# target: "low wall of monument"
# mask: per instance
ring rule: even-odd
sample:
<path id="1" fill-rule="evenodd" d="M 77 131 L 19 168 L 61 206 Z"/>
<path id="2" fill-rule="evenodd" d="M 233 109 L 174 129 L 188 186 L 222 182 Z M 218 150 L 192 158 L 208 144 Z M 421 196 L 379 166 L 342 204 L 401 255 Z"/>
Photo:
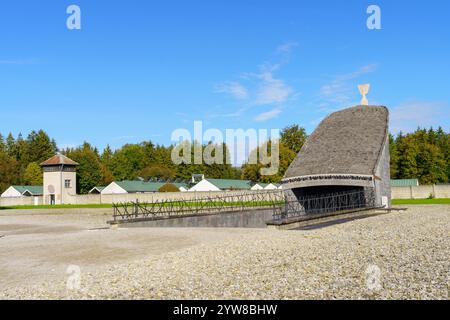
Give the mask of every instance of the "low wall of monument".
<path id="1" fill-rule="evenodd" d="M 230 191 L 226 192 L 190 192 L 168 193 L 131 194 L 99 195 L 101 194 L 91 195 L 79 195 L 70 197 L 70 199 L 66 199 L 67 203 L 84 205 L 85 204 L 101 204 L 124 203 L 138 200 L 140 202 L 145 203 L 172 200 L 192 200 L 197 198 L 216 197 L 227 197 L 227 201 L 239 201 L 238 196 L 242 195 L 243 191 Z M 392 187 L 392 199 L 425 199 L 431 196 L 435 198 L 450 198 L 450 185 L 427 185 L 422 186 Z M 22 206 L 43 205 L 43 197 L 18 197 L 16 198 L 0 198 L 0 207 L 17 206 Z M 253 193 L 264 194 L 261 191 L 246 191 L 245 194 Z M 271 198 L 268 191 L 267 196 L 267 201 Z M 264 201 L 264 198 L 259 199 Z"/>
<path id="2" fill-rule="evenodd" d="M 273 218 L 273 209 L 259 209 L 250 209 L 238 212 L 224 212 L 213 214 L 199 214 L 188 216 L 165 218 L 141 221 L 119 222 L 113 223 L 127 228 L 138 227 L 136 228 L 145 227 L 166 228 L 170 227 L 179 228 L 185 228 L 183 227 L 194 228 L 266 228 L 266 223 Z"/>

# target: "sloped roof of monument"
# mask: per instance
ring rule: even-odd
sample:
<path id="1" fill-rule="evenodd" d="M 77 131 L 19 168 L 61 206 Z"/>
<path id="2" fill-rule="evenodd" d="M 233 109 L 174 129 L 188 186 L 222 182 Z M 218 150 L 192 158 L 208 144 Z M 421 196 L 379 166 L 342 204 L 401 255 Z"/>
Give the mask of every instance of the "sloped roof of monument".
<path id="1" fill-rule="evenodd" d="M 45 161 L 40 164 L 42 166 L 65 165 L 69 165 L 76 166 L 80 165 L 78 163 L 65 156 L 61 154 L 58 154 Z"/>
<path id="2" fill-rule="evenodd" d="M 324 119 L 306 142 L 298 155 L 286 172 L 285 178 L 291 178 L 312 175 L 342 174 L 374 175 L 386 140 L 388 132 L 389 112 L 387 108 L 382 106 L 356 106 L 333 113 Z"/>

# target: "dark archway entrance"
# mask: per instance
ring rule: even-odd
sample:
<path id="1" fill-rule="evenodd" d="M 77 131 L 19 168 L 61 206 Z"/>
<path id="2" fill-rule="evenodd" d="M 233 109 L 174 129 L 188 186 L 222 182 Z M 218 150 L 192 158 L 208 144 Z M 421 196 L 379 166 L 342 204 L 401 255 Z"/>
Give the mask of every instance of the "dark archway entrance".
<path id="1" fill-rule="evenodd" d="M 299 210 L 304 214 L 319 214 L 366 208 L 374 207 L 375 202 L 373 189 L 356 186 L 315 186 L 313 187 L 309 187 L 293 189 L 292 190 L 295 199 L 288 199 L 291 201 L 297 202 L 295 210 Z M 293 206 L 288 204 L 289 207 L 295 207 Z"/>

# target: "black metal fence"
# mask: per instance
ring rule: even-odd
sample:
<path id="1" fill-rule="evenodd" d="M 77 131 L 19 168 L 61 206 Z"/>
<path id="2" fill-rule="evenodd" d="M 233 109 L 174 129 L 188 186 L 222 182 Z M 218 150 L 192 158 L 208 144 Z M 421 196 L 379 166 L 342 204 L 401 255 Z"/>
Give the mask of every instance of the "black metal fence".
<path id="1" fill-rule="evenodd" d="M 113 203 L 113 215 L 114 221 L 129 221 L 143 219 L 155 219 L 169 217 L 189 215 L 208 214 L 231 212 L 237 212 L 251 209 L 266 208 L 271 208 L 275 210 L 284 206 L 285 202 L 284 193 L 280 190 L 274 191 L 254 191 L 222 196 L 210 196 L 206 193 L 203 195 L 198 195 L 192 199 L 166 200 L 158 201 L 150 203 L 142 203 L 137 200 L 135 202 L 117 203 Z"/>
<path id="2" fill-rule="evenodd" d="M 316 196 L 303 197 L 295 199 L 289 199 L 285 201 L 284 205 L 275 207 L 273 216 L 274 220 L 282 220 L 309 215 L 314 215 L 346 211 L 350 210 L 375 208 L 376 206 L 375 195 L 373 190 L 360 190 L 362 191 L 357 191 L 337 193 L 320 196 L 314 195 Z"/>
<path id="3" fill-rule="evenodd" d="M 158 201 L 150 203 L 142 203 L 137 200 L 135 202 L 119 203 L 113 203 L 113 215 L 114 221 L 130 221 L 142 219 L 156 219 L 180 216 L 237 212 L 253 209 L 267 209 L 269 208 L 273 210 L 273 219 L 277 221 L 282 220 L 309 215 L 315 215 L 359 209 L 368 209 L 376 207 L 375 196 L 373 190 L 366 190 L 346 192 L 323 195 L 322 196 L 314 195 L 298 198 L 288 196 L 281 190 L 274 191 L 260 191 L 244 192 L 236 194 L 221 196 L 198 195 L 192 199 L 166 200 Z"/>

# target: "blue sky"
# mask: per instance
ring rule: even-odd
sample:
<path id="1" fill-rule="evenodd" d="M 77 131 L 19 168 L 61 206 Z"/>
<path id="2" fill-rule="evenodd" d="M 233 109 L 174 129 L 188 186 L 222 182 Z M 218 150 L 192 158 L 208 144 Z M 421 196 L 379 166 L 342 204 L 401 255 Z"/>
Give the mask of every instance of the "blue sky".
<path id="1" fill-rule="evenodd" d="M 264 128 L 271 129 L 298 123 L 311 132 L 323 117 L 334 110 L 357 104 L 360 98 L 356 85 L 371 82 L 370 103 L 387 105 L 391 110 L 391 128 L 393 132 L 414 130 L 417 126 L 441 126 L 450 130 L 450 18 L 450 2 L 446 0 L 437 1 L 359 1 L 355 0 L 283 1 L 231 0 L 215 1 L 90 1 L 80 0 L 30 1 L 1 1 L 0 10 L 0 133 L 27 133 L 31 130 L 42 128 L 57 140 L 59 146 L 76 146 L 86 140 L 101 148 L 108 144 L 114 147 L 145 140 L 169 145 L 172 132 L 178 128 L 192 129 L 194 120 L 203 120 L 205 128 L 232 129 Z M 66 7 L 76 3 L 82 10 L 82 30 L 66 29 Z M 367 7 L 371 4 L 379 5 L 382 15 L 382 30 L 370 30 L 366 27 Z"/>

